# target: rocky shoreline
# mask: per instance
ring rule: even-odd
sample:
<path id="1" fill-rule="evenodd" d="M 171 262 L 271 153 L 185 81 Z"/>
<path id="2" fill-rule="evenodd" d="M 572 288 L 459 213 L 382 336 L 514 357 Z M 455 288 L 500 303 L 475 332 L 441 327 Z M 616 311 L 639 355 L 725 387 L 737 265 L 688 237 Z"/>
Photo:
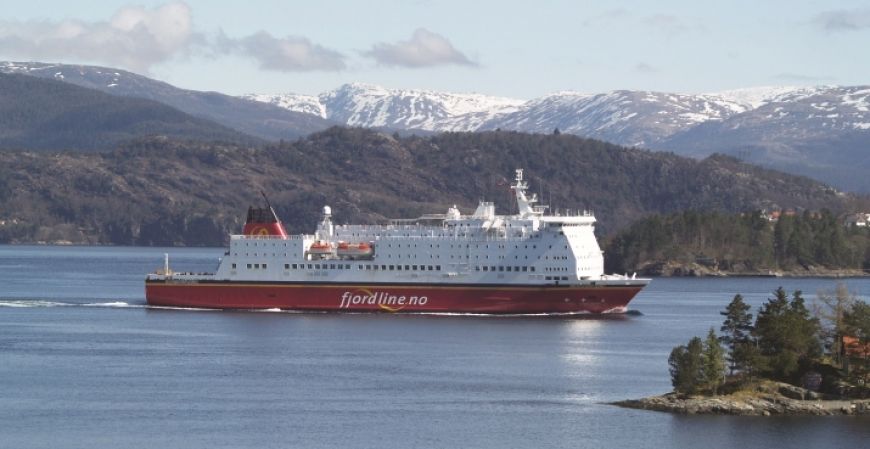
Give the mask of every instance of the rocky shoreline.
<path id="1" fill-rule="evenodd" d="M 672 393 L 640 399 L 611 402 L 612 405 L 628 408 L 666 412 L 687 415 L 731 415 L 754 416 L 795 415 L 828 416 L 835 415 L 870 415 L 870 399 L 823 399 L 821 395 L 800 388 L 785 384 L 775 384 L 772 388 L 768 386 L 752 391 L 743 391 L 729 395 L 709 396 L 688 396 Z"/>
<path id="2" fill-rule="evenodd" d="M 870 272 L 858 269 L 833 269 L 811 266 L 799 269 L 783 270 L 748 270 L 744 269 L 732 270 L 724 270 L 719 267 L 696 263 L 658 262 L 647 264 L 637 270 L 638 274 L 645 276 L 676 277 L 817 277 L 834 278 L 863 277 L 870 276 Z"/>

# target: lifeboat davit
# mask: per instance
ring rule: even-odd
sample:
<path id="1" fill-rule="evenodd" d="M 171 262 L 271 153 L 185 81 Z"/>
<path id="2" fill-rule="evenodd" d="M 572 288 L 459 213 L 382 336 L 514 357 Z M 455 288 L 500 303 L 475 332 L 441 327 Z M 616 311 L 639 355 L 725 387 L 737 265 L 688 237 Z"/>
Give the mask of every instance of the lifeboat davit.
<path id="1" fill-rule="evenodd" d="M 339 242 L 337 249 L 337 254 L 341 256 L 370 256 L 374 252 L 371 244 L 364 242 L 355 243 L 343 242 Z"/>

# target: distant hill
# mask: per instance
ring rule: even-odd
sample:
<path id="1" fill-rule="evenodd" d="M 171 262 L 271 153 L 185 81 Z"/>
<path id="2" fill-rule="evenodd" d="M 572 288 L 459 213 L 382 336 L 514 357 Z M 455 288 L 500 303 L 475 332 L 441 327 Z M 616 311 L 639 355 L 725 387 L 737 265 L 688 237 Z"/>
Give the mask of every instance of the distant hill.
<path id="1" fill-rule="evenodd" d="M 103 67 L 29 62 L 0 62 L 0 71 L 58 80 L 121 96 L 151 99 L 253 136 L 272 141 L 293 140 L 336 124 L 427 135 L 440 132 L 506 130 L 549 134 L 558 128 L 559 132 L 608 141 L 620 145 L 673 152 L 701 159 L 716 153 L 726 154 L 759 165 L 812 177 L 844 189 L 870 193 L 870 113 L 870 86 L 761 87 L 700 94 L 621 90 L 601 93 L 558 92 L 528 101 L 477 94 L 440 92 L 417 89 L 393 89 L 353 82 L 315 96 L 290 93 L 246 95 L 242 97 L 177 88 L 169 84 L 121 70 Z"/>
<path id="2" fill-rule="evenodd" d="M 752 163 L 813 177 L 846 189 L 870 192 L 870 120 L 870 86 L 764 87 L 703 94 L 682 94 L 663 92 L 619 90 L 603 93 L 560 92 L 527 101 L 474 94 L 458 94 L 409 89 L 390 89 L 366 84 L 348 84 L 316 96 L 290 94 L 250 95 L 245 97 L 355 126 L 425 132 L 454 131 L 511 130 L 539 133 L 551 133 L 558 128 L 560 132 L 609 141 L 620 145 L 648 148 L 701 158 L 717 153 L 729 154 Z"/>
<path id="3" fill-rule="evenodd" d="M 44 155 L 20 152 L 0 152 L 0 241 L 28 242 L 32 241 L 161 245 L 217 245 L 224 241 L 228 232 L 239 232 L 246 206 L 261 202 L 258 191 L 264 190 L 292 233 L 313 231 L 323 205 L 331 205 L 336 223 L 371 223 L 444 211 L 454 203 L 469 214 L 481 199 L 493 200 L 501 214 L 515 208 L 508 186 L 515 168 L 524 168 L 533 192 L 537 192 L 555 211 L 593 209 L 599 221 L 599 234 L 611 234 L 645 215 L 690 209 L 736 211 L 770 208 L 831 209 L 835 214 L 862 207 L 856 198 L 806 178 L 788 175 L 743 164 L 730 157 L 713 157 L 698 161 L 674 155 L 626 148 L 569 135 L 545 135 L 510 132 L 448 133 L 436 136 L 402 138 L 363 129 L 333 128 L 298 141 L 253 148 L 227 144 L 148 139 L 131 142 L 123 149 L 109 153 Z"/>
<path id="4" fill-rule="evenodd" d="M 325 129 L 335 123 L 317 116 L 288 110 L 275 106 L 214 92 L 207 92 L 183 89 L 123 70 L 105 67 L 33 62 L 0 62 L 0 73 L 15 73 L 61 81 L 119 96 L 149 99 L 160 102 L 197 117 L 204 118 L 244 133 L 268 140 L 292 139 Z"/>
<path id="5" fill-rule="evenodd" d="M 149 135 L 158 135 L 175 138 L 206 140 L 219 140 L 242 143 L 255 143 L 257 139 L 201 118 L 197 118 L 161 103 L 149 100 L 119 97 L 53 80 L 46 80 L 20 75 L 0 74 L 0 148 L 14 148 L 38 150 L 68 150 L 100 151 L 114 148 L 119 142 Z"/>

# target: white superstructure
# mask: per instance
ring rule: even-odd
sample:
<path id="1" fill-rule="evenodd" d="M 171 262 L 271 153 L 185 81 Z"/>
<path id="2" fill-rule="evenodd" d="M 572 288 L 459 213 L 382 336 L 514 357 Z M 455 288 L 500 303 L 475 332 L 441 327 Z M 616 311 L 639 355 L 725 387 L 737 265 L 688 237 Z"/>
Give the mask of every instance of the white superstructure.
<path id="1" fill-rule="evenodd" d="M 393 220 L 389 225 L 334 225 L 328 205 L 314 235 L 272 236 L 232 235 L 229 248 L 216 273 L 206 277 L 212 280 L 314 282 L 465 284 L 544 285 L 617 284 L 624 285 L 645 284 L 649 281 L 621 275 L 604 275 L 602 252 L 594 235 L 595 217 L 587 211 L 561 215 L 546 215 L 546 206 L 537 205 L 536 195 L 526 195 L 527 186 L 521 170 L 516 170 L 515 182 L 511 187 L 515 194 L 518 212 L 513 215 L 497 215 L 493 202 L 481 202 L 473 213 L 464 216 L 455 205 L 444 214 L 426 215 L 412 220 Z M 204 279 L 203 275 L 182 275 L 175 273 L 172 278 Z"/>

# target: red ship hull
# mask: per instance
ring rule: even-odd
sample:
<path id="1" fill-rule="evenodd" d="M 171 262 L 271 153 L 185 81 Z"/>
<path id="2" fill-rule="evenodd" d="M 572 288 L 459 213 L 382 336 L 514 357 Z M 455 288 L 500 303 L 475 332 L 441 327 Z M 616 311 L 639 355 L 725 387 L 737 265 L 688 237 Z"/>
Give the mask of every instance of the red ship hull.
<path id="1" fill-rule="evenodd" d="M 527 314 L 580 313 L 601 313 L 624 312 L 630 301 L 645 285 L 594 285 L 572 286 L 566 285 L 526 286 L 389 284 L 283 283 L 201 281 L 183 282 L 149 279 L 146 283 L 146 299 L 149 305 L 159 306 L 224 309 L 277 309 L 307 311 L 363 312 Z"/>

